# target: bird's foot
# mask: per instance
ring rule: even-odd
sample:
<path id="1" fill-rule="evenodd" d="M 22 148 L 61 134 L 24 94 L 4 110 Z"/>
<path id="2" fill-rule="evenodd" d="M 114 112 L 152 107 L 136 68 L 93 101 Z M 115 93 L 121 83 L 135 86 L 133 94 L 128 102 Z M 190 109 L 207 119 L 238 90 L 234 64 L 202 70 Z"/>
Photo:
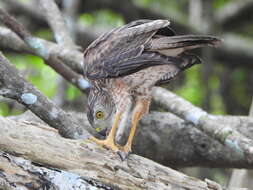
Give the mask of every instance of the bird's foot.
<path id="1" fill-rule="evenodd" d="M 115 144 L 113 139 L 112 138 L 108 138 L 104 140 L 101 140 L 94 137 L 92 137 L 89 139 L 97 144 L 112 150 L 114 152 L 118 152 L 119 150 L 118 146 Z"/>
<path id="2" fill-rule="evenodd" d="M 117 150 L 117 153 L 120 157 L 122 161 L 126 160 L 130 154 L 131 152 L 131 145 L 127 144 L 123 147 L 122 146 L 118 152 Z"/>
<path id="3" fill-rule="evenodd" d="M 115 144 L 113 139 L 112 138 L 108 138 L 104 140 L 101 140 L 94 137 L 91 137 L 90 140 L 94 142 L 99 145 L 100 145 L 117 153 L 121 159 L 123 161 L 127 159 L 131 152 L 131 145 L 127 144 L 126 145 L 122 147 L 118 145 Z"/>

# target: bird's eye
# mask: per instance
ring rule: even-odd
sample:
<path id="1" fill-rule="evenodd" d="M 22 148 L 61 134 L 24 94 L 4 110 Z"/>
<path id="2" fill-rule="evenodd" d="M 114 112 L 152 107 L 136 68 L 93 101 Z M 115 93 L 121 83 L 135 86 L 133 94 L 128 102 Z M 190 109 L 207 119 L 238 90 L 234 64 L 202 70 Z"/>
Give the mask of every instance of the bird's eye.
<path id="1" fill-rule="evenodd" d="M 99 119 L 103 118 L 104 117 L 104 113 L 101 111 L 97 111 L 96 114 L 96 118 Z"/>

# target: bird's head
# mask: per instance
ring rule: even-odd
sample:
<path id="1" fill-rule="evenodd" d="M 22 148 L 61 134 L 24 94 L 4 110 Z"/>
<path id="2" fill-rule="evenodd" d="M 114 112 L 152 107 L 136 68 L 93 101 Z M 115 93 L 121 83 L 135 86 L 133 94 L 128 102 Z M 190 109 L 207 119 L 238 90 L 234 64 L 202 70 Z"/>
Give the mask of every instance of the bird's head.
<path id="1" fill-rule="evenodd" d="M 112 126 L 113 119 L 115 114 L 115 108 L 113 100 L 108 92 L 103 90 L 91 89 L 89 94 L 88 101 L 88 106 L 87 117 L 90 123 L 95 129 L 97 132 L 104 136 L 106 135 L 106 131 Z"/>

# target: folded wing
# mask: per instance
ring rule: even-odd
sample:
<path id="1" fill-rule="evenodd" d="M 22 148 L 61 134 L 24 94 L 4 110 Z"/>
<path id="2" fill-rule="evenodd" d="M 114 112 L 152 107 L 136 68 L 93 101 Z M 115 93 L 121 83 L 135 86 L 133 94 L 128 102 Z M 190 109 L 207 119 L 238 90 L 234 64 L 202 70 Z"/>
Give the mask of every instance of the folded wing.
<path id="1" fill-rule="evenodd" d="M 197 56 L 184 53 L 187 50 L 207 46 L 217 46 L 221 41 L 216 37 L 204 35 L 190 35 L 174 36 L 175 33 L 168 27 L 169 23 L 167 20 L 157 20 L 153 21 L 147 20 L 139 20 L 115 29 L 112 31 L 102 36 L 88 47 L 85 52 L 86 70 L 86 74 L 89 79 L 96 79 L 120 77 L 134 73 L 146 68 L 154 66 L 167 64 L 168 65 L 175 65 L 177 69 L 163 78 L 160 82 L 164 82 L 169 80 L 178 72 L 196 63 L 200 63 L 200 60 Z"/>

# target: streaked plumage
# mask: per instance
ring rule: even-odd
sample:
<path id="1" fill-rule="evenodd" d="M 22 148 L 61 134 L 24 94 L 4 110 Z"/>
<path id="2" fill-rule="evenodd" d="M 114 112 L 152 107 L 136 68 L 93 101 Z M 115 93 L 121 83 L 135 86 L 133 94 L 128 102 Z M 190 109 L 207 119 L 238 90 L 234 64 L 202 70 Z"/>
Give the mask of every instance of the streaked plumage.
<path id="1" fill-rule="evenodd" d="M 198 56 L 183 52 L 190 49 L 207 46 L 214 46 L 219 44 L 220 40 L 216 37 L 200 35 L 190 35 L 176 36 L 173 30 L 169 28 L 169 21 L 165 20 L 138 20 L 113 30 L 103 35 L 93 42 L 85 51 L 86 74 L 92 86 L 88 104 L 88 118 L 91 124 L 97 128 L 103 129 L 108 128 L 115 128 L 119 125 L 117 136 L 120 137 L 125 128 L 126 122 L 132 115 L 132 128 L 134 128 L 141 116 L 148 112 L 152 87 L 159 84 L 168 82 L 183 70 L 201 62 Z M 113 134 L 109 133 L 110 144 L 107 139 L 106 141 L 96 141 L 118 152 L 118 147 L 112 146 L 116 128 Z M 122 149 L 126 154 L 131 150 L 131 146 L 132 136 Z M 97 109 L 105 113 L 103 118 L 96 118 Z M 134 135 L 135 129 L 130 132 L 130 136 Z"/>

